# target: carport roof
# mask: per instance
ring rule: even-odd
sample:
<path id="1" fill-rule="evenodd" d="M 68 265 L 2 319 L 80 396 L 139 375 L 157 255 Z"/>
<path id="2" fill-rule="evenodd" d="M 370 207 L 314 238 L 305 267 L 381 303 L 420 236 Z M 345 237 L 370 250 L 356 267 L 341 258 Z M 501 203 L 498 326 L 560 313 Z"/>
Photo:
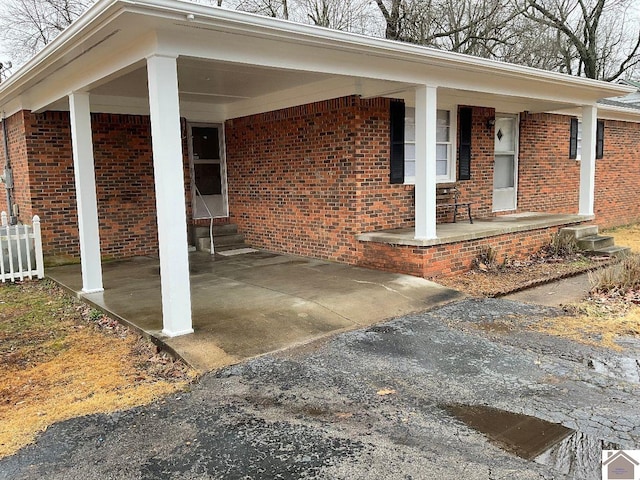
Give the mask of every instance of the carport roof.
<path id="1" fill-rule="evenodd" d="M 106 111 L 141 112 L 148 108 L 146 93 L 146 57 L 159 54 L 178 57 L 181 107 L 215 110 L 220 117 L 228 118 L 254 112 L 257 108 L 272 109 L 292 104 L 346 95 L 411 97 L 415 85 L 437 86 L 443 97 L 454 103 L 493 106 L 503 111 L 547 111 L 594 104 L 602 98 L 620 96 L 635 91 L 633 87 L 576 77 L 414 45 L 338 31 L 214 7 L 174 0 L 98 0 L 89 10 L 0 86 L 0 105 L 7 115 L 22 110 L 66 109 L 66 97 L 72 91 L 89 91 L 92 95 L 92 106 L 99 105 Z"/>

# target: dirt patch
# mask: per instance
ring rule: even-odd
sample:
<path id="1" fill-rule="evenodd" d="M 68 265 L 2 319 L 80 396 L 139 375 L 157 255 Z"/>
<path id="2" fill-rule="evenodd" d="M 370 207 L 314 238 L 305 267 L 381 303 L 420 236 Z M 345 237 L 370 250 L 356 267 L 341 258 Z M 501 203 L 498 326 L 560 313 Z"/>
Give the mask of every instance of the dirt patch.
<path id="1" fill-rule="evenodd" d="M 34 441 L 37 434 L 56 422 L 91 413 L 106 413 L 148 403 L 160 397 L 185 388 L 196 373 L 181 362 L 175 360 L 146 340 L 114 321 L 74 299 L 48 282 L 28 282 L 21 284 L 0 285 L 0 457 L 12 454 L 25 445 Z"/>
<path id="2" fill-rule="evenodd" d="M 552 318 L 546 318 L 536 323 L 532 324 L 529 328 L 546 334 L 564 337 L 580 343 L 608 348 L 618 351 L 624 350 L 617 341 L 625 337 L 640 337 L 640 308 L 636 303 L 631 303 L 622 297 L 615 298 L 597 293 L 593 293 L 588 299 L 579 304 L 567 307 L 568 315 Z M 640 292 L 636 292 L 633 296 L 640 299 Z"/>
<path id="3" fill-rule="evenodd" d="M 436 280 L 442 284 L 476 297 L 497 297 L 585 272 L 594 272 L 592 279 L 593 287 L 588 297 L 581 303 L 565 307 L 566 315 L 543 319 L 525 327 L 542 333 L 567 338 L 580 343 L 620 350 L 619 340 L 625 337 L 640 337 L 640 261 L 640 257 L 629 257 L 621 261 L 604 257 L 589 257 L 564 246 L 552 245 L 524 261 L 508 261 L 497 265 L 492 259 L 491 251 L 478 258 L 472 271 L 462 274 Z M 640 224 L 606 232 L 615 236 L 616 244 L 629 246 L 634 250 L 640 251 Z M 495 333 L 506 333 L 512 330 L 513 325 L 479 324 L 477 328 Z"/>

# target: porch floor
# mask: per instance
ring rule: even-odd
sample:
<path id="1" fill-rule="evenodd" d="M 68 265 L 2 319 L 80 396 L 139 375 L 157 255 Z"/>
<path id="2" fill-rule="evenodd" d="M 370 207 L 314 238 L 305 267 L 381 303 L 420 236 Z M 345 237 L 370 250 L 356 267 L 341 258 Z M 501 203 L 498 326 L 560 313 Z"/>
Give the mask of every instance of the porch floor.
<path id="1" fill-rule="evenodd" d="M 386 319 L 429 308 L 460 298 L 462 294 L 420 278 L 355 267 L 318 260 L 259 252 L 223 257 L 194 251 L 190 256 L 193 334 L 171 338 L 162 335 L 159 263 L 158 258 L 142 257 L 103 264 L 104 292 L 82 295 L 85 300 L 114 317 L 163 343 L 197 369 L 204 372 L 248 358 L 310 341 L 328 334 L 369 325 Z M 66 265 L 47 269 L 47 276 L 74 292 L 79 292 L 82 288 L 80 265 Z"/>
<path id="2" fill-rule="evenodd" d="M 385 243 L 397 245 L 428 246 L 447 244 L 484 238 L 509 233 L 521 232 L 562 225 L 569 225 L 593 220 L 594 216 L 538 213 L 536 212 L 526 212 L 522 213 L 504 215 L 488 218 L 477 218 L 472 225 L 466 220 L 451 223 L 437 224 L 436 229 L 437 239 L 414 239 L 414 228 L 385 230 L 360 234 L 357 238 L 361 241 Z"/>

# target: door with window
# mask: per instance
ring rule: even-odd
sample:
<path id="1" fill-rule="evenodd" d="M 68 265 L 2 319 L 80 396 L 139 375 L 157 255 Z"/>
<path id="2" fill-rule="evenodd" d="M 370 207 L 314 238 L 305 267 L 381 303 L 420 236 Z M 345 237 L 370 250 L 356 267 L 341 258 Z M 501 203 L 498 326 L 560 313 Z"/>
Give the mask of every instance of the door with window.
<path id="1" fill-rule="evenodd" d="M 222 129 L 220 125 L 190 125 L 190 139 L 189 146 L 192 169 L 193 209 L 194 218 L 206 218 L 227 216 L 226 172 L 223 151 Z"/>
<path id="2" fill-rule="evenodd" d="M 518 115 L 496 114 L 494 140 L 495 147 L 494 152 L 493 207 L 493 211 L 502 211 L 515 210 L 517 206 L 517 165 L 518 159 L 517 155 L 518 151 Z"/>

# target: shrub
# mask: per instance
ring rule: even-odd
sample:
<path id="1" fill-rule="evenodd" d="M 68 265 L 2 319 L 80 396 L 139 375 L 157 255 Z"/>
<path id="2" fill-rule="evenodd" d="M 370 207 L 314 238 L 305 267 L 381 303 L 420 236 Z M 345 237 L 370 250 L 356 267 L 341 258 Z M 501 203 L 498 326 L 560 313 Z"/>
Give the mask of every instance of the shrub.
<path id="1" fill-rule="evenodd" d="M 570 256 L 574 255 L 580 251 L 580 249 L 574 236 L 558 233 L 553 234 L 549 248 L 549 253 L 551 256 L 558 257 Z"/>

